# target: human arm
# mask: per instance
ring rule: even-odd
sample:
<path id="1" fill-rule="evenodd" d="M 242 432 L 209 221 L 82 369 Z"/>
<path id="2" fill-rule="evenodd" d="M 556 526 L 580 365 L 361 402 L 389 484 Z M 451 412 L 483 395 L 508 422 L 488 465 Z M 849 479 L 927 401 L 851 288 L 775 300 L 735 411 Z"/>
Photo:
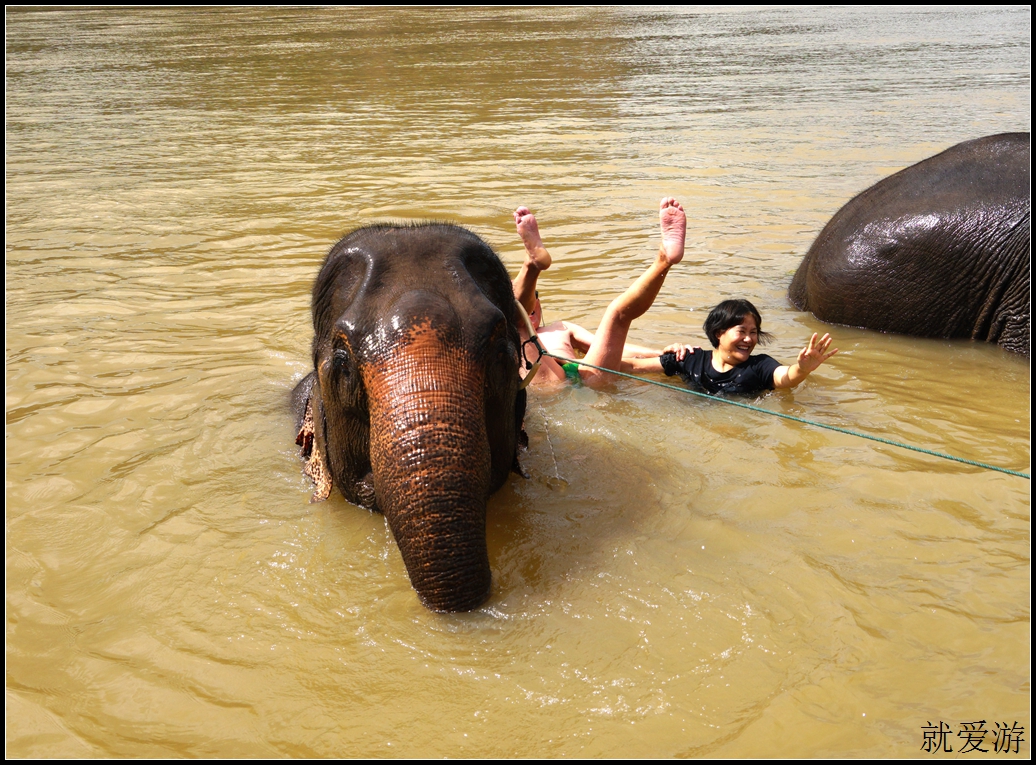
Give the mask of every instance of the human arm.
<path id="1" fill-rule="evenodd" d="M 651 348 L 631 343 L 626 343 L 623 348 L 623 358 L 645 358 L 658 357 L 662 355 L 663 351 L 655 348 Z"/>
<path id="2" fill-rule="evenodd" d="M 674 353 L 677 361 L 681 361 L 685 358 L 687 354 L 693 354 L 697 347 L 689 345 L 676 343 L 665 347 L 661 353 Z"/>
<path id="3" fill-rule="evenodd" d="M 674 344 L 664 348 L 661 354 L 650 357 L 624 356 L 621 361 L 621 371 L 633 374 L 656 373 L 664 372 L 668 376 L 681 373 L 682 363 L 687 357 L 700 349 L 690 345 Z"/>
<path id="4" fill-rule="evenodd" d="M 689 345 L 676 343 L 665 347 L 662 352 L 663 354 L 668 353 L 674 353 L 677 362 L 682 362 L 688 354 L 693 354 L 697 349 L 697 347 Z"/>
<path id="5" fill-rule="evenodd" d="M 620 371 L 629 374 L 636 374 L 659 373 L 664 371 L 659 355 L 651 358 L 623 358 L 620 363 Z"/>
<path id="6" fill-rule="evenodd" d="M 779 366 L 773 373 L 773 383 L 775 388 L 789 388 L 797 386 L 822 364 L 838 352 L 837 348 L 829 350 L 832 340 L 828 333 L 818 340 L 818 334 L 814 332 L 809 342 L 799 353 L 797 362 L 792 366 Z"/>

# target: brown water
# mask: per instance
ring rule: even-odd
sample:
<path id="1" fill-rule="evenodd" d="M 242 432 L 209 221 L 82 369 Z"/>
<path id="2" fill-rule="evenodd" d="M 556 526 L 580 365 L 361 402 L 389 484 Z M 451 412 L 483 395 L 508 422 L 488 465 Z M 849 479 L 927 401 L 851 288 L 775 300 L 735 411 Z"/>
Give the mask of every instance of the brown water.
<path id="1" fill-rule="evenodd" d="M 705 311 L 726 295 L 753 298 L 778 341 L 768 352 L 788 360 L 821 323 L 787 305 L 789 277 L 821 225 L 853 194 L 893 171 L 970 137 L 1030 127 L 1030 9 L 737 11 L 276 9 L 7 11 L 6 442 L 7 756 L 918 756 L 926 723 L 948 722 L 955 754 L 960 721 L 1018 721 L 1030 739 L 1030 482 L 628 381 L 604 392 L 564 386 L 534 392 L 527 415 L 530 481 L 515 477 L 492 499 L 488 524 L 494 595 L 472 615 L 436 616 L 419 606 L 384 520 L 335 497 L 314 506 L 295 451 L 286 395 L 309 366 L 309 288 L 327 248 L 348 229 L 375 219 L 442 218 L 474 228 L 516 269 L 521 251 L 508 213 L 521 202 L 536 210 L 556 264 L 540 283 L 548 314 L 594 326 L 608 300 L 642 271 L 656 249 L 658 198 L 674 194 L 690 214 L 690 252 L 632 335 L 639 343 L 700 342 Z M 760 397 L 761 406 L 1017 470 L 1029 471 L 1029 363 L 992 347 L 835 328 L 841 353 L 798 390 Z"/>

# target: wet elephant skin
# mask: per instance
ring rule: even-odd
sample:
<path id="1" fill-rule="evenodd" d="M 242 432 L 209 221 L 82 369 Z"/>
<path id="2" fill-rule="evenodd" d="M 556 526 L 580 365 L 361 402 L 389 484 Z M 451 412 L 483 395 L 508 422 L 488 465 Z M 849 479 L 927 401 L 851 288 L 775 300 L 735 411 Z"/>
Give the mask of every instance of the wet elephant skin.
<path id="1" fill-rule="evenodd" d="M 350 501 L 385 514 L 403 557 L 411 582 L 424 604 L 437 612 L 476 609 L 489 595 L 491 578 L 485 535 L 486 501 L 516 466 L 526 393 L 519 390 L 517 315 L 507 271 L 491 248 L 473 233 L 450 224 L 374 225 L 353 231 L 332 248 L 313 287 L 314 369 L 292 393 L 307 472 L 316 482 L 315 500 L 325 498 L 334 486 Z"/>
<path id="2" fill-rule="evenodd" d="M 848 202 L 825 226 L 805 256 L 790 285 L 789 296 L 794 305 L 828 322 L 917 336 L 972 339 L 997 343 L 1008 350 L 1029 355 L 1030 321 L 1030 134 L 1009 132 L 964 142 L 880 181 Z"/>

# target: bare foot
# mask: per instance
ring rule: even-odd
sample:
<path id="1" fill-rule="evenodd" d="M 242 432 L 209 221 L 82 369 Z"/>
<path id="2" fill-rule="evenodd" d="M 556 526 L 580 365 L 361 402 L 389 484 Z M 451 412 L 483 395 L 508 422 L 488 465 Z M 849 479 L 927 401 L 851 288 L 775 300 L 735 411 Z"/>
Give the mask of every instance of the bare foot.
<path id="1" fill-rule="evenodd" d="M 682 207 L 673 197 L 662 198 L 660 205 L 660 223 L 662 239 L 661 250 L 666 262 L 671 266 L 680 262 L 683 258 L 686 228 L 686 216 Z"/>
<path id="2" fill-rule="evenodd" d="M 521 237 L 526 250 L 526 264 L 531 266 L 540 271 L 548 269 L 551 264 L 551 257 L 544 246 L 538 230 L 538 225 L 534 215 L 526 206 L 520 206 L 514 211 L 513 215 L 518 233 Z"/>

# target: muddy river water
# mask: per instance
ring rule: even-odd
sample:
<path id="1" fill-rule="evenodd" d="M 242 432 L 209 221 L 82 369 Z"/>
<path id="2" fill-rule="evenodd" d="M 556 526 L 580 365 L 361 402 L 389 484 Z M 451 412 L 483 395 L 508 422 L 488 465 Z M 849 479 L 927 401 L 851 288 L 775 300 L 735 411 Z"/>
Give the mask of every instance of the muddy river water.
<path id="1" fill-rule="evenodd" d="M 488 537 L 494 581 L 489 603 L 470 615 L 438 616 L 419 605 L 384 519 L 335 496 L 314 505 L 298 459 L 286 397 L 310 364 L 309 287 L 329 246 L 352 227 L 377 220 L 442 218 L 475 229 L 515 271 L 522 258 L 509 211 L 523 203 L 535 210 L 556 264 L 539 282 L 548 315 L 594 327 L 607 301 L 642 271 L 656 250 L 658 198 L 673 194 L 689 212 L 688 254 L 631 336 L 640 343 L 701 342 L 706 310 L 724 297 L 749 296 L 778 340 L 766 352 L 790 361 L 812 331 L 831 329 L 842 352 L 799 388 L 753 399 L 758 406 L 1028 473 L 1030 458 L 1029 362 L 995 347 L 829 327 L 787 304 L 789 278 L 818 230 L 845 201 L 880 178 L 967 138 L 1030 128 L 1030 9 L 939 10 L 291 9 L 8 10 L 6 116 L 6 740 L 8 756 L 595 756 L 918 756 L 926 727 L 945 723 L 956 755 L 962 721 L 982 721 L 1022 727 L 1030 740 L 1030 481 L 835 433 L 628 380 L 601 391 L 567 385 L 533 391 L 527 412 L 529 480 L 515 476 L 490 500 Z"/>

